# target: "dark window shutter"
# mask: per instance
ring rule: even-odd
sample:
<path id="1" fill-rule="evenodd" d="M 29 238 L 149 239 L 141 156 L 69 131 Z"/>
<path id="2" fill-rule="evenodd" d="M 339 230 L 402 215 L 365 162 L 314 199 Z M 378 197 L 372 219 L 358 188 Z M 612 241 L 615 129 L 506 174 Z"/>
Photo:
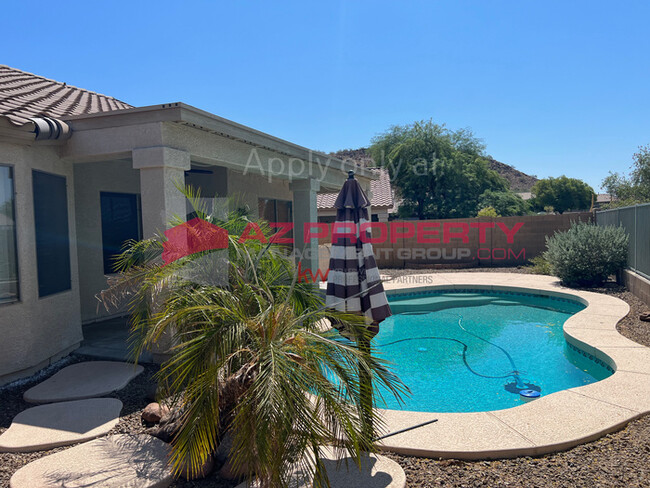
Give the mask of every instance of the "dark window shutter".
<path id="1" fill-rule="evenodd" d="M 66 177 L 33 170 L 33 190 L 35 225 L 36 248 L 39 296 L 43 297 L 71 289 L 70 251 L 66 179 Z"/>

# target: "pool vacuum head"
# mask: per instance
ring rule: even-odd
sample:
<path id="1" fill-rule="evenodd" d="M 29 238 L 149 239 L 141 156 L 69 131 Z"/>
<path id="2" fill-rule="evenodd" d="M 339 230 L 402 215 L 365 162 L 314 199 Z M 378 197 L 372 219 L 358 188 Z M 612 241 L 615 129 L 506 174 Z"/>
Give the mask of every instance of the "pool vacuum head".
<path id="1" fill-rule="evenodd" d="M 520 394 L 524 391 L 534 391 L 538 393 L 541 392 L 541 387 L 530 383 L 519 383 L 515 381 L 505 384 L 504 389 L 509 392 L 515 394 Z"/>
<path id="2" fill-rule="evenodd" d="M 519 394 L 520 394 L 521 399 L 525 401 L 530 401 L 539 398 L 541 395 L 539 391 L 530 389 L 525 389 L 527 390 L 521 390 Z"/>

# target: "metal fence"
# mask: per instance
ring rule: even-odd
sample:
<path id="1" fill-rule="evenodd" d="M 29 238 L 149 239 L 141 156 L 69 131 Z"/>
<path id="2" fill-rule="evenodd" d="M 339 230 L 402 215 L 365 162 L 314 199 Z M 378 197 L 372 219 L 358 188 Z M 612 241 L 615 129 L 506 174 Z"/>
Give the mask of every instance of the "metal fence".
<path id="1" fill-rule="evenodd" d="M 644 204 L 596 212 L 596 221 L 598 225 L 603 225 L 623 226 L 629 234 L 628 257 L 628 267 L 646 278 L 650 279 L 650 204 Z"/>

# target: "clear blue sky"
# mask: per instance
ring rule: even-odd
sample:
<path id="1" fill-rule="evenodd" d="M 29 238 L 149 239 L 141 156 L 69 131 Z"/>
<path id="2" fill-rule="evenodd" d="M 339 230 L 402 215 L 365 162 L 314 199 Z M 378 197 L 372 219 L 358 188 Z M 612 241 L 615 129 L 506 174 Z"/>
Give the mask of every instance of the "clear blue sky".
<path id="1" fill-rule="evenodd" d="M 538 177 L 566 175 L 584 179 L 597 190 L 609 170 L 627 171 L 637 146 L 650 143 L 650 36 L 648 30 L 650 3 L 643 1 L 413 1 L 254 2 L 245 0 L 225 2 L 160 1 L 148 3 L 131 0 L 127 2 L 12 2 L 4 5 L 0 44 L 0 63 L 107 94 L 137 106 L 181 101 L 307 147 L 326 151 L 367 146 L 371 138 L 392 125 L 431 118 L 452 128 L 469 127 L 486 142 L 489 155 Z"/>

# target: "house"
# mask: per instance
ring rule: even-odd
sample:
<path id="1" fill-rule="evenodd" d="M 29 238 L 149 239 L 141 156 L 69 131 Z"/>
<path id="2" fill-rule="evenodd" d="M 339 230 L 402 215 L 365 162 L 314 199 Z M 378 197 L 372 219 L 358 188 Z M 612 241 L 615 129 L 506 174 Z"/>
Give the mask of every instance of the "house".
<path id="1" fill-rule="evenodd" d="M 114 98 L 0 65 L 0 335 L 0 384 L 30 374 L 74 350 L 82 339 L 82 325 L 107 318 L 110 314 L 97 304 L 96 294 L 107 287 L 107 276 L 112 273 L 112 258 L 126 239 L 150 237 L 165 231 L 172 216 L 187 218 L 187 204 L 177 185 L 190 184 L 201 188 L 203 196 L 236 197 L 237 205 L 246 207 L 252 215 L 294 223 L 295 248 L 304 267 L 318 267 L 318 240 L 304 241 L 304 223 L 317 221 L 317 193 L 338 191 L 352 169 L 367 192 L 375 176 L 373 172 L 222 118 L 179 102 L 137 108 Z"/>
<path id="2" fill-rule="evenodd" d="M 394 194 L 391 184 L 388 171 L 384 168 L 368 167 L 366 169 L 377 175 L 377 179 L 371 181 L 370 187 L 370 191 L 368 195 L 371 201 L 371 206 L 370 211 L 372 220 L 379 222 L 387 222 L 389 214 L 396 213 Z M 318 221 L 328 223 L 334 222 L 336 215 L 336 210 L 334 206 L 338 193 L 335 192 L 331 193 L 320 193 L 317 197 Z"/>
<path id="3" fill-rule="evenodd" d="M 609 205 L 617 200 L 613 195 L 609 194 L 597 194 L 593 203 L 593 209 L 601 209 L 606 206 Z"/>

